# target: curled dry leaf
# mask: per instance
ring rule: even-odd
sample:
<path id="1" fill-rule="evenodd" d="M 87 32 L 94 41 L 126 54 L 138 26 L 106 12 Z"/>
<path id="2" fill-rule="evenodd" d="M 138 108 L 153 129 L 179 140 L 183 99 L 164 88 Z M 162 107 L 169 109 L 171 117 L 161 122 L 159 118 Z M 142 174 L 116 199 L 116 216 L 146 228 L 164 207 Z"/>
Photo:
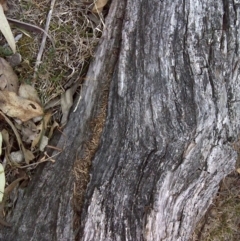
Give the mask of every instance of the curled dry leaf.
<path id="1" fill-rule="evenodd" d="M 33 149 L 37 144 L 41 145 L 42 139 L 44 136 L 44 134 L 47 128 L 48 124 L 51 119 L 51 112 L 47 112 L 44 116 L 41 122 L 36 128 L 38 132 L 38 133 L 35 137 L 35 138 L 32 142 L 31 149 Z"/>
<path id="2" fill-rule="evenodd" d="M 24 158 L 26 163 L 29 164 L 31 160 L 33 160 L 35 157 L 31 151 L 27 149 L 23 148 L 22 149 L 24 156 Z"/>
<path id="3" fill-rule="evenodd" d="M 51 138 L 56 127 L 59 127 L 59 125 L 55 120 L 51 127 L 49 133 L 48 138 L 50 139 Z"/>
<path id="4" fill-rule="evenodd" d="M 4 153 L 5 155 L 4 160 L 5 158 L 5 162 L 3 162 L 4 169 L 5 167 L 6 163 L 6 159 L 8 161 L 10 161 L 9 155 L 10 157 L 10 151 L 12 147 L 12 143 L 11 145 L 9 138 L 9 134 L 7 130 L 5 129 L 3 129 L 1 133 L 2 133 L 3 142 L 5 143 L 5 153 Z"/>
<path id="5" fill-rule="evenodd" d="M 31 144 L 34 139 L 35 139 L 39 132 L 36 125 L 35 124 L 32 120 L 29 120 L 29 121 L 22 123 L 21 127 L 21 131 L 22 141 L 29 144 L 30 142 Z"/>
<path id="6" fill-rule="evenodd" d="M 32 142 L 31 146 L 31 150 L 33 150 L 33 148 L 34 148 L 39 144 L 43 134 L 43 129 L 44 131 L 43 126 L 43 121 L 41 121 L 41 123 L 37 126 L 37 130 L 38 130 L 36 135 L 35 136 L 35 137 Z"/>
<path id="7" fill-rule="evenodd" d="M 22 176 L 24 177 L 21 177 L 15 180 L 9 185 L 5 188 L 4 193 L 5 195 L 9 195 L 16 186 L 18 186 L 19 182 L 23 180 L 26 180 L 27 178 L 27 176 Z"/>
<path id="8" fill-rule="evenodd" d="M 61 100 L 59 96 L 58 96 L 53 99 L 49 101 L 45 104 L 44 109 L 47 110 L 51 108 L 53 108 L 61 104 Z"/>
<path id="9" fill-rule="evenodd" d="M 17 93 L 18 89 L 18 78 L 17 76 L 10 65 L 5 59 L 1 58 L 0 59 L 0 90 L 5 90 Z"/>
<path id="10" fill-rule="evenodd" d="M 40 104 L 40 100 L 38 96 L 37 92 L 33 86 L 25 84 L 21 84 L 19 88 L 18 95 L 19 93 L 19 96 L 24 98 L 35 102 L 39 104 Z"/>
<path id="11" fill-rule="evenodd" d="M 103 7 L 107 4 L 108 0 L 97 0 L 94 5 L 93 9 L 92 10 L 93 13 L 101 13 L 103 9 Z"/>
<path id="12" fill-rule="evenodd" d="M 62 126 L 66 124 L 67 122 L 67 121 L 71 106 L 73 105 L 73 96 L 76 91 L 77 87 L 78 87 L 78 83 L 75 83 L 72 87 L 66 90 L 61 96 L 61 104 L 62 114 L 61 124 Z"/>
<path id="13" fill-rule="evenodd" d="M 42 116 L 43 115 L 43 111 L 40 105 L 37 103 L 33 101 L 28 100 L 18 96 L 13 92 L 4 91 L 0 91 L 0 110 L 8 116 L 11 117 L 17 118 L 24 122 L 38 116 Z"/>
<path id="14" fill-rule="evenodd" d="M 23 144 L 19 134 L 15 126 L 14 125 L 6 115 L 0 111 L 0 114 L 10 126 L 12 129 L 16 137 L 19 147 L 22 152 L 24 156 L 25 161 L 28 165 L 29 163 L 29 162 L 35 158 L 32 152 L 31 151 L 26 149 Z"/>

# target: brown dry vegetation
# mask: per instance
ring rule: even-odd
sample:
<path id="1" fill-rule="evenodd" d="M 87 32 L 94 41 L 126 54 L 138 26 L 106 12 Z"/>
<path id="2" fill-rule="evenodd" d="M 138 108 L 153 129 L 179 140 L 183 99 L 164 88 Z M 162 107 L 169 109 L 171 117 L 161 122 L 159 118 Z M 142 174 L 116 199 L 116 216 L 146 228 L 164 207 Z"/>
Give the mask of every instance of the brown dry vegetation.
<path id="1" fill-rule="evenodd" d="M 236 241 L 240 240 L 240 175 L 237 173 L 232 173 L 223 180 L 217 196 L 214 200 L 210 208 L 196 228 L 192 241 Z"/>
<path id="2" fill-rule="evenodd" d="M 230 174 L 222 181 L 217 195 L 213 201 L 211 206 L 202 219 L 199 223 L 193 235 L 192 241 L 236 241 L 240 240 L 240 175 L 236 170 Z M 240 168 L 240 141 L 233 144 L 233 148 L 238 152 L 238 158 L 236 164 L 236 169 Z"/>
<path id="3" fill-rule="evenodd" d="M 80 1 L 56 1 L 53 10 L 50 24 L 49 33 L 55 44 L 55 48 L 48 38 L 44 51 L 41 64 L 36 74 L 36 79 L 34 79 L 34 69 L 37 55 L 41 44 L 42 34 L 37 34 L 33 31 L 26 34 L 26 30 L 22 31 L 13 26 L 14 37 L 18 34 L 23 34 L 17 45 L 17 50 L 21 55 L 23 59 L 23 63 L 16 69 L 21 81 L 29 83 L 35 82 L 43 103 L 44 105 L 63 92 L 67 88 L 78 80 L 80 85 L 83 81 L 89 61 L 94 55 L 94 50 L 99 40 L 103 26 L 103 21 L 102 16 L 98 16 L 91 13 L 91 1 L 87 4 Z M 20 1 L 10 0 L 8 2 L 9 9 L 6 16 L 17 19 L 21 21 L 33 24 L 40 27 L 45 28 L 47 15 L 51 4 L 51 0 L 41 1 L 32 0 L 34 1 L 24 0 Z"/>

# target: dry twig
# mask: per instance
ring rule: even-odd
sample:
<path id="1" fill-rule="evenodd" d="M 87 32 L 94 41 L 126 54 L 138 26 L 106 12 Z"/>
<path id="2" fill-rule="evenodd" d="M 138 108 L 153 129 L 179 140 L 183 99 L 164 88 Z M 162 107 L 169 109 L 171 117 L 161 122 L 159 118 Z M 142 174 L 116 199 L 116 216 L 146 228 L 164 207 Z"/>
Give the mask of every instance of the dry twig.
<path id="1" fill-rule="evenodd" d="M 36 62 L 34 70 L 34 81 L 33 85 L 34 84 L 36 80 L 36 76 L 39 66 L 41 62 L 42 55 L 45 47 L 47 37 L 48 36 L 44 33 L 39 51 Z M 48 33 L 49 28 L 52 15 L 53 9 L 55 4 L 55 0 L 52 0 L 51 3 L 50 9 L 48 14 L 45 28 L 45 32 Z"/>

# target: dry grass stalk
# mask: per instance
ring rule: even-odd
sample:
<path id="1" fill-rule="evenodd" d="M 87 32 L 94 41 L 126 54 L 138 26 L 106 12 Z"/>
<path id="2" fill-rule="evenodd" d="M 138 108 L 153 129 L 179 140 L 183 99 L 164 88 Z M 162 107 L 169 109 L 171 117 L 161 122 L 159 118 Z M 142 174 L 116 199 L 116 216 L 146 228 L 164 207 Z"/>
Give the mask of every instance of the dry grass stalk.
<path id="1" fill-rule="evenodd" d="M 34 72 L 35 70 L 34 75 L 34 80 L 36 79 L 36 75 L 38 70 L 38 68 L 41 62 L 41 60 L 45 46 L 47 37 L 46 33 L 45 35 L 44 33 L 41 44 L 37 58 L 35 65 Z M 51 19 L 52 17 L 53 9 L 55 4 L 55 0 L 52 0 L 51 2 L 50 9 L 48 13 L 47 19 L 46 21 L 45 32 L 48 33 Z"/>

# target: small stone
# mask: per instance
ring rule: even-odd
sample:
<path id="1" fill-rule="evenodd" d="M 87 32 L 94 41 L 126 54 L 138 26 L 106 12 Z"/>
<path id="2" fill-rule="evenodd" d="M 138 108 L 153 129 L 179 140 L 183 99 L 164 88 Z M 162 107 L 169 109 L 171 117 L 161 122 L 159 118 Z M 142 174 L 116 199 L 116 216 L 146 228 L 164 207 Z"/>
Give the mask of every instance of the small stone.
<path id="1" fill-rule="evenodd" d="M 7 57 L 6 58 L 9 63 L 12 67 L 14 67 L 20 64 L 22 60 L 22 58 L 20 54 L 18 53 L 16 53 L 12 55 Z"/>

